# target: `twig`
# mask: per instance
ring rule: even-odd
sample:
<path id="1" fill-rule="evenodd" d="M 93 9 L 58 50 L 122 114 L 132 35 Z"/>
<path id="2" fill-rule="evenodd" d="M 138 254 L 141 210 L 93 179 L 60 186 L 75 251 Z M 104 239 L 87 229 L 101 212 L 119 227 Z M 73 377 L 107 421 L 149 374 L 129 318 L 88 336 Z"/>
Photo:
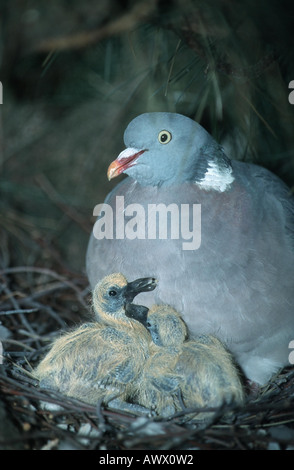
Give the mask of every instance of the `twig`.
<path id="1" fill-rule="evenodd" d="M 181 39 L 180 39 L 177 44 L 174 55 L 173 55 L 172 59 L 168 76 L 166 84 L 165 93 L 164 91 L 164 96 L 167 96 L 168 87 L 170 80 L 170 79 L 174 65 L 176 56 L 179 49 L 181 43 Z"/>
<path id="2" fill-rule="evenodd" d="M 35 312 L 39 310 L 38 308 L 33 308 L 31 309 L 19 309 L 3 311 L 0 311 L 0 315 L 4 315 L 19 314 L 31 313 Z"/>
<path id="3" fill-rule="evenodd" d="M 51 201 L 53 201 L 55 205 L 61 209 L 68 217 L 76 222 L 82 229 L 88 233 L 91 233 L 91 228 L 85 223 L 85 219 L 78 213 L 76 209 L 70 206 L 63 201 L 61 197 L 48 179 L 44 174 L 40 174 L 35 177 L 35 179 L 43 191 L 47 194 Z"/>
<path id="4" fill-rule="evenodd" d="M 10 290 L 6 285 L 2 285 L 2 287 L 4 291 L 9 297 L 13 306 L 16 310 L 21 310 L 20 307 L 17 302 L 13 296 L 11 291 Z M 21 312 L 18 316 L 22 319 L 21 320 L 26 327 L 30 332 L 34 334 L 35 333 L 33 329 L 25 317 Z M 0 271 L 0 275 L 5 272 L 2 271 L 4 270 Z"/>
<path id="5" fill-rule="evenodd" d="M 23 272 L 27 273 L 31 272 L 35 273 L 42 274 L 53 277 L 58 280 L 61 281 L 69 287 L 75 291 L 82 305 L 87 308 L 88 307 L 86 303 L 82 297 L 81 294 L 80 290 L 75 286 L 76 285 L 64 277 L 51 270 L 47 268 L 43 268 L 26 266 L 22 266 L 20 267 L 6 268 L 1 270 L 0 272 L 0 276 L 3 275 L 8 274 L 23 273 Z"/>
<path id="6" fill-rule="evenodd" d="M 109 37 L 129 31 L 133 29 L 148 18 L 155 10 L 156 0 L 145 0 L 136 5 L 129 11 L 116 19 L 94 31 L 84 32 L 65 37 L 45 40 L 40 43 L 36 48 L 37 51 L 48 52 L 66 50 L 81 49 L 89 46 Z"/>

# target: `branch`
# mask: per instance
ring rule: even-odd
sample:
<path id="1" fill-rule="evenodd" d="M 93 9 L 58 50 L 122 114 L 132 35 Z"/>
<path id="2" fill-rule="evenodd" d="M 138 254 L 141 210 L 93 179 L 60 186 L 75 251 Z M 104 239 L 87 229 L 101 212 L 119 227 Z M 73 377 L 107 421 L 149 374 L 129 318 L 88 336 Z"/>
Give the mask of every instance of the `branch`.
<path id="1" fill-rule="evenodd" d="M 98 30 L 82 32 L 70 36 L 43 40 L 35 49 L 37 52 L 49 52 L 53 50 L 59 50 L 80 49 L 96 43 L 106 38 L 129 31 L 134 28 L 140 23 L 148 18 L 155 10 L 156 0 L 145 0 L 136 5 L 129 11 L 106 25 L 99 28 Z"/>

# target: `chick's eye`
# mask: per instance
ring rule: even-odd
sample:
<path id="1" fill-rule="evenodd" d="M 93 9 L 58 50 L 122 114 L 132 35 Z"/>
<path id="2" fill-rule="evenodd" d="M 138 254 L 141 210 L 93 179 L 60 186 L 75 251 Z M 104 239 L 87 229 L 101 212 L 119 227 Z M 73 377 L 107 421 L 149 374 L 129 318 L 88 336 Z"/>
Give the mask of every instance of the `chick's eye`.
<path id="1" fill-rule="evenodd" d="M 158 139 L 161 144 L 166 144 L 170 142 L 172 138 L 172 136 L 170 132 L 166 130 L 162 130 L 158 135 Z"/>
<path id="2" fill-rule="evenodd" d="M 117 295 L 117 291 L 113 290 L 110 290 L 109 292 L 109 296 L 116 296 Z"/>

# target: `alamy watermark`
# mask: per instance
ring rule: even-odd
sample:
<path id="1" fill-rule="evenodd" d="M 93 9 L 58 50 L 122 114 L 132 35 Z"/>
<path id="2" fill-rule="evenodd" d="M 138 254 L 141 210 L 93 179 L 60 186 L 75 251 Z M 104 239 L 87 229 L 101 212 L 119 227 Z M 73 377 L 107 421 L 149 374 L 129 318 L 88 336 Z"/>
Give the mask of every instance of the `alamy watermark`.
<path id="1" fill-rule="evenodd" d="M 293 349 L 289 354 L 289 363 L 293 365 L 294 365 L 294 340 L 291 340 L 289 343 L 289 349 Z"/>
<path id="2" fill-rule="evenodd" d="M 290 81 L 288 88 L 293 90 L 293 91 L 291 91 L 288 97 L 289 103 L 293 105 L 294 105 L 294 84 L 294 80 Z"/>
<path id="3" fill-rule="evenodd" d="M 114 208 L 106 203 L 96 205 L 92 214 L 98 217 L 93 229 L 93 233 L 96 239 L 126 239 L 130 240 L 139 239 L 147 239 L 151 240 L 158 239 L 162 240 L 171 239 L 182 239 L 182 250 L 195 250 L 199 248 L 201 244 L 201 204 L 180 204 L 172 203 L 168 205 L 162 203 L 156 204 L 148 204 L 144 206 L 134 203 L 125 206 L 124 196 L 116 196 L 116 203 Z"/>

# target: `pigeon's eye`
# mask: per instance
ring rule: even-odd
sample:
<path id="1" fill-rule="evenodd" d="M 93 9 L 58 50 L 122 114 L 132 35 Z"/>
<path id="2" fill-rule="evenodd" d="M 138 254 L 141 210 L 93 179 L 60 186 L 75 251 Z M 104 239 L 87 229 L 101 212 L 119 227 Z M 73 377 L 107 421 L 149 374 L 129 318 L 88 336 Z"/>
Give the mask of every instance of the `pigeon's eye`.
<path id="1" fill-rule="evenodd" d="M 116 296 L 117 295 L 117 291 L 115 290 L 110 290 L 109 292 L 109 296 Z"/>
<path id="2" fill-rule="evenodd" d="M 172 136 L 170 132 L 166 130 L 162 130 L 158 135 L 158 139 L 161 144 L 166 144 L 170 142 L 172 138 Z"/>

